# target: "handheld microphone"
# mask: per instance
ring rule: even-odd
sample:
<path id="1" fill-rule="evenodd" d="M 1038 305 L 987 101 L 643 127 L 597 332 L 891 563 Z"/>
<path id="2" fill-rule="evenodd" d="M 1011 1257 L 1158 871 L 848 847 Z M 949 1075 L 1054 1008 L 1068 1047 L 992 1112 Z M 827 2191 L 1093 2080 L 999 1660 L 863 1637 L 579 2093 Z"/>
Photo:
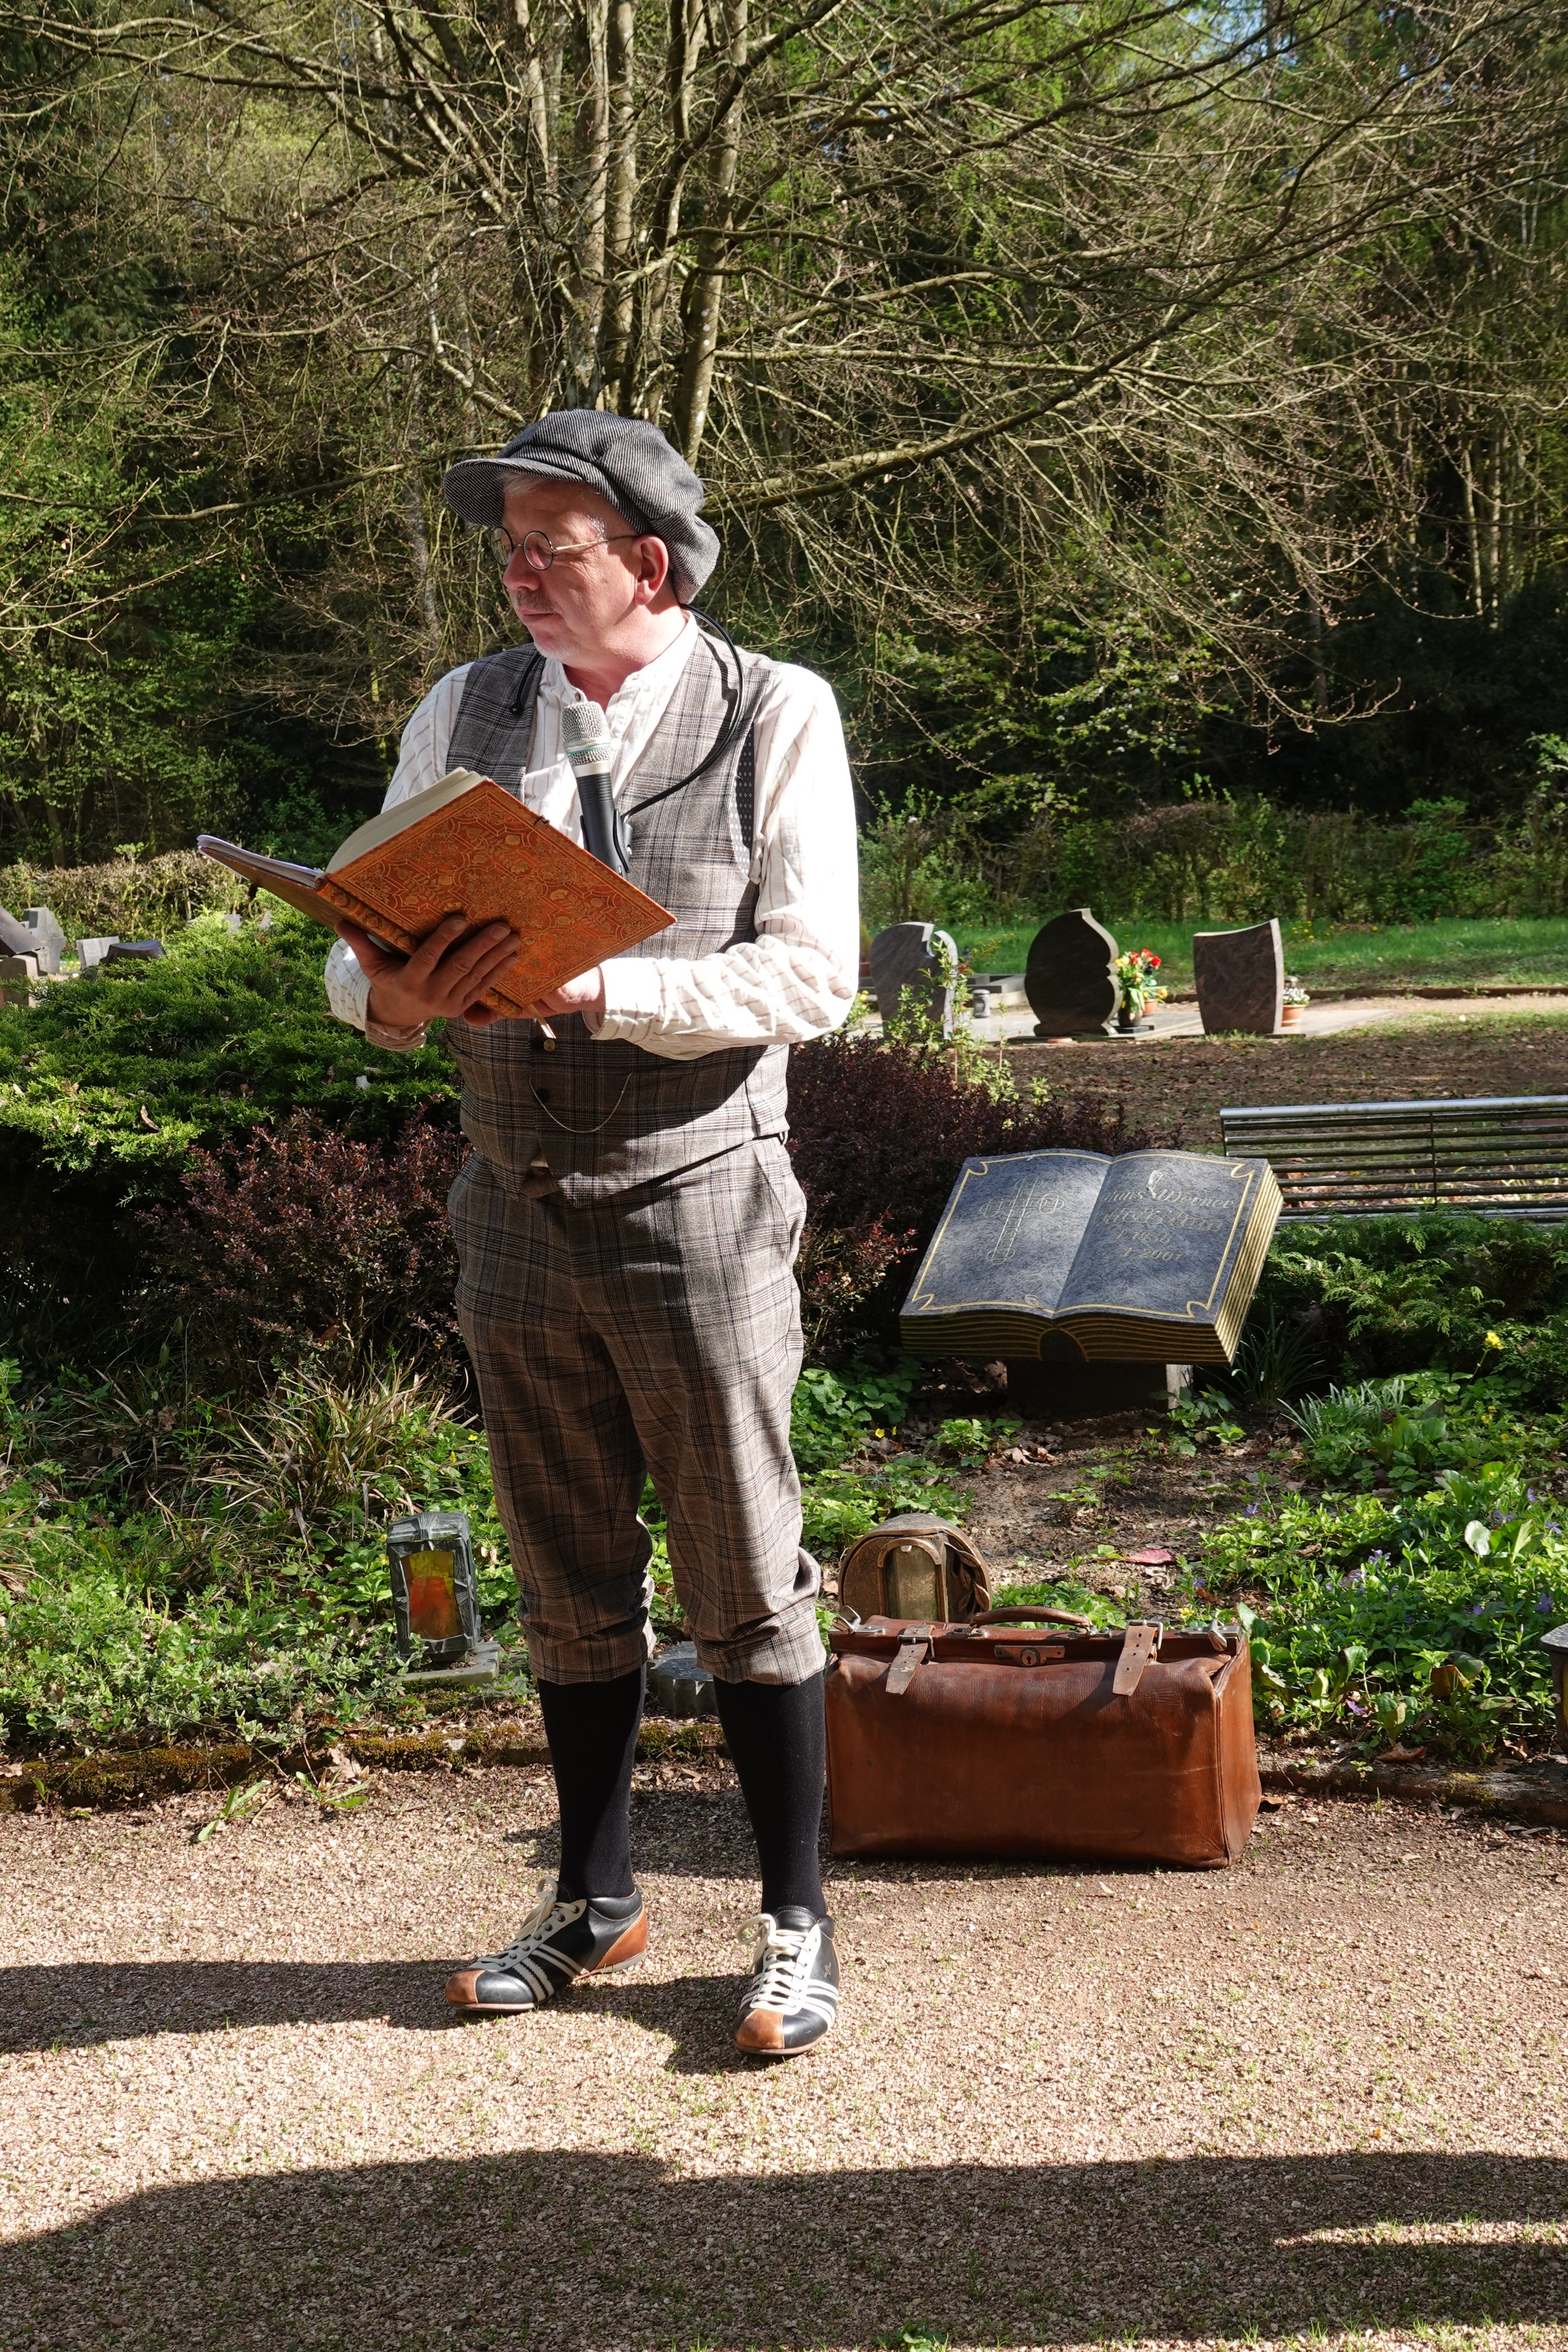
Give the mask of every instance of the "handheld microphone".
<path id="1" fill-rule="evenodd" d="M 580 695 L 562 706 L 562 745 L 576 779 L 584 842 L 590 854 L 614 872 L 626 877 L 629 869 L 629 845 L 623 819 L 615 805 L 609 779 L 615 752 L 603 708 Z"/>

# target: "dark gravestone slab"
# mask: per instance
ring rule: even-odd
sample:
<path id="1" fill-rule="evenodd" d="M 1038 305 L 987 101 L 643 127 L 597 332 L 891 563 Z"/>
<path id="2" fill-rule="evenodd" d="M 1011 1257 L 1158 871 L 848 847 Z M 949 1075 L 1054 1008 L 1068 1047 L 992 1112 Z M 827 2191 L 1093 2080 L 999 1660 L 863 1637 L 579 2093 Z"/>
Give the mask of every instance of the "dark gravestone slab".
<path id="1" fill-rule="evenodd" d="M 1278 919 L 1267 923 L 1227 931 L 1194 933 L 1193 942 L 1194 978 L 1202 1023 L 1205 1034 L 1236 1033 L 1272 1036 L 1280 1031 L 1284 980 L 1282 948 Z"/>
<path id="2" fill-rule="evenodd" d="M 105 962 L 124 961 L 142 963 L 165 958 L 167 950 L 163 941 L 155 939 L 129 942 L 117 940 L 107 946 L 103 959 Z"/>
<path id="3" fill-rule="evenodd" d="M 53 911 L 47 907 L 35 907 L 25 910 L 24 922 L 36 942 L 34 950 L 38 956 L 40 971 L 54 975 L 58 973 L 61 960 L 67 942 L 66 933 Z"/>
<path id="4" fill-rule="evenodd" d="M 1026 961 L 1025 990 L 1037 1019 L 1036 1035 L 1043 1037 L 1069 1036 L 1102 1030 L 1117 1011 L 1120 992 L 1114 969 L 1118 950 L 1115 940 L 1086 908 L 1064 913 L 1044 926 L 1032 941 Z"/>
<path id="5" fill-rule="evenodd" d="M 956 946 L 949 935 L 928 923 L 907 922 L 884 929 L 873 940 L 870 959 L 871 991 L 883 1021 L 898 1016 L 907 992 L 912 992 L 921 1008 L 939 1016 L 943 1035 L 951 1033 L 954 988 L 951 978 L 944 982 L 943 971 L 953 974 L 957 962 Z"/>

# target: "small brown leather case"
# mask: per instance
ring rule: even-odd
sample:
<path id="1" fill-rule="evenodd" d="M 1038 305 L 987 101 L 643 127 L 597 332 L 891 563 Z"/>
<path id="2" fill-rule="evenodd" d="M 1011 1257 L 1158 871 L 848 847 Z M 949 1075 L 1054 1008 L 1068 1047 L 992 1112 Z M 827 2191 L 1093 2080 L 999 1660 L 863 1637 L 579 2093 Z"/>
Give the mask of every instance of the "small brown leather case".
<path id="1" fill-rule="evenodd" d="M 878 1618 L 833 1631 L 826 1686 L 829 1796 L 834 1854 L 1030 1860 L 1110 1860 L 1223 1867 L 1242 1852 L 1260 1805 L 1247 1643 L 1238 1632 L 1172 1632 L 1150 1623 L 1102 1634 L 1057 1612 L 1000 1609 L 969 1625 Z"/>

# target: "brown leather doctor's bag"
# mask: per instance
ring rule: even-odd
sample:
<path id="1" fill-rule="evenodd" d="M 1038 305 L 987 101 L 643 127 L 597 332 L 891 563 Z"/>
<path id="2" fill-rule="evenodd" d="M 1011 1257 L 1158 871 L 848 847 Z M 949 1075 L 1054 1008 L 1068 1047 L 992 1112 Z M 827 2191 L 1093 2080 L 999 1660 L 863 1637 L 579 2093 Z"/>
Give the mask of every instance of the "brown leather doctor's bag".
<path id="1" fill-rule="evenodd" d="M 1066 1613 L 1019 1608 L 993 1610 L 965 1624 L 877 1618 L 833 1629 L 826 1685 L 829 1800 L 835 1855 L 1134 1862 L 1221 1867 L 1240 1855 L 1260 1805 L 1247 1643 L 1238 1631 L 1173 1632 L 1148 1622 L 1105 1633 Z"/>

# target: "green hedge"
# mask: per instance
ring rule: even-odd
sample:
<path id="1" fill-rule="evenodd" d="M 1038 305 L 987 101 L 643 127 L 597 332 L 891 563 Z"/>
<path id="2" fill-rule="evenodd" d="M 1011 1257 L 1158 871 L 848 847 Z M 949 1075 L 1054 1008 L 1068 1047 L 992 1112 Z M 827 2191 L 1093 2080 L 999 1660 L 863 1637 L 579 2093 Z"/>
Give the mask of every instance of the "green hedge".
<path id="1" fill-rule="evenodd" d="M 131 1211 L 174 1193 L 191 1149 L 237 1144 L 301 1106 L 361 1138 L 392 1137 L 421 1106 L 456 1104 L 455 1070 L 439 1040 L 408 1056 L 382 1054 L 330 1014 L 321 980 L 327 934 L 300 917 L 286 914 L 233 935 L 215 917 L 171 938 L 168 957 L 151 963 L 118 963 L 48 986 L 30 1007 L 0 1008 L 0 1345 L 36 1361 L 72 1355 L 89 1365 L 118 1350 L 121 1300 L 135 1272 Z"/>

